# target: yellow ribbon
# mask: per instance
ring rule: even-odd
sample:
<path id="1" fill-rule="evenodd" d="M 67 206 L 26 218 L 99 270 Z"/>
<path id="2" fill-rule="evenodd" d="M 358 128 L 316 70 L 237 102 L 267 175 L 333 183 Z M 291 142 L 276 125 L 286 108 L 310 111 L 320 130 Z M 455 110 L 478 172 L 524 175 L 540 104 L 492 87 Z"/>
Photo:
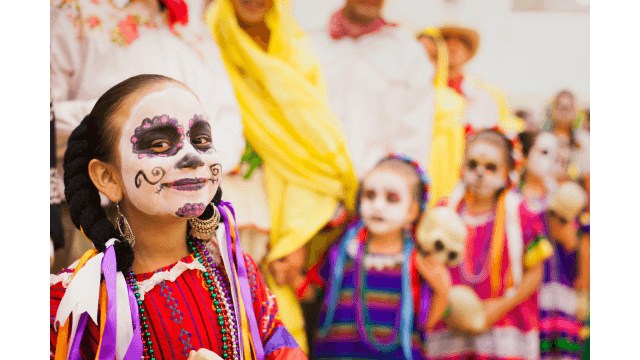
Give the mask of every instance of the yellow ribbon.
<path id="1" fill-rule="evenodd" d="M 257 359 L 251 335 L 248 318 L 246 312 L 246 308 L 242 296 L 240 286 L 237 286 L 237 296 L 240 309 L 243 346 L 245 358 L 250 354 L 252 359 Z M 232 214 L 228 208 L 224 208 L 227 214 L 227 218 L 229 222 L 233 248 L 235 249 L 236 240 L 235 225 Z M 231 263 L 236 284 L 239 284 L 239 280 L 237 275 L 237 271 L 232 258 L 230 263 Z M 238 255 L 243 258 L 243 253 Z M 251 305 L 251 311 L 253 311 L 253 307 Z"/>

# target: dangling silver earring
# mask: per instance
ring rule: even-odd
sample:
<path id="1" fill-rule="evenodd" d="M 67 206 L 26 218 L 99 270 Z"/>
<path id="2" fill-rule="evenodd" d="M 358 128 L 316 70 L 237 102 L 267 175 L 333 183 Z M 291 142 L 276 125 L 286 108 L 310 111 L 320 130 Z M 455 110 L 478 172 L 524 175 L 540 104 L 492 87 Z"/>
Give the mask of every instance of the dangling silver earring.
<path id="1" fill-rule="evenodd" d="M 210 218 L 206 220 L 202 220 L 196 217 L 188 219 L 191 226 L 190 234 L 195 237 L 201 240 L 210 240 L 214 235 L 219 223 L 220 219 L 220 213 L 218 209 L 212 201 L 210 204 L 213 208 L 213 214 Z"/>
<path id="2" fill-rule="evenodd" d="M 126 241 L 133 247 L 135 243 L 135 237 L 132 232 L 131 228 L 128 222 L 124 216 L 121 212 L 119 207 L 119 203 L 120 202 L 116 203 L 117 211 L 117 226 L 120 233 L 125 241 Z"/>

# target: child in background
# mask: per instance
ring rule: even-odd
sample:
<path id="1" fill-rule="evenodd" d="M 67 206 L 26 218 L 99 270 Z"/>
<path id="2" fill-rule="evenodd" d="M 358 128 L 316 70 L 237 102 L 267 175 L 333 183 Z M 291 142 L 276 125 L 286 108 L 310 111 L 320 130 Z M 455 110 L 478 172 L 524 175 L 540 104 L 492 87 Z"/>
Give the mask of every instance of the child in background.
<path id="1" fill-rule="evenodd" d="M 463 333 L 447 328 L 446 318 L 428 333 L 427 350 L 430 359 L 539 359 L 539 346 L 537 290 L 542 278 L 544 257 L 531 257 L 543 242 L 540 238 L 542 228 L 540 223 L 521 210 L 521 199 L 518 194 L 509 190 L 509 172 L 514 166 L 511 142 L 499 131 L 493 129 L 481 131 L 472 136 L 467 145 L 463 167 L 463 186 L 453 191 L 447 205 L 459 212 L 468 228 L 468 236 L 463 260 L 457 268 L 450 268 L 452 285 L 467 285 L 474 290 L 485 305 L 486 317 L 486 327 L 477 333 Z M 525 263 L 530 256 L 533 260 Z"/>
<path id="2" fill-rule="evenodd" d="M 314 359 L 337 358 L 377 359 L 388 358 L 424 359 L 425 330 L 439 321 L 445 311 L 450 279 L 447 269 L 433 257 L 424 258 L 414 251 L 414 233 L 415 225 L 426 205 L 426 178 L 416 163 L 404 157 L 389 157 L 377 164 L 365 177 L 359 193 L 358 216 L 340 240 L 330 248 L 321 261 L 304 276 L 299 266 L 282 267 L 276 271 L 284 275 L 289 285 L 294 288 L 301 299 L 309 301 L 324 294 L 324 302 L 319 321 L 319 329 L 312 354 Z"/>

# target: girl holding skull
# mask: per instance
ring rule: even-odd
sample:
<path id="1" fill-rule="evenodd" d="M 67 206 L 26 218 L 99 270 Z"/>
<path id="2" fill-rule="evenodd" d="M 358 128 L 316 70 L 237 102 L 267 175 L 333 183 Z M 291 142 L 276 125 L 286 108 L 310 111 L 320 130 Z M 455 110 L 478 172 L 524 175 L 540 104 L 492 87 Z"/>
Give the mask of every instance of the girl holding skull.
<path id="1" fill-rule="evenodd" d="M 292 287 L 304 302 L 324 294 L 324 301 L 319 321 L 319 330 L 312 353 L 314 358 L 348 358 L 371 359 L 390 358 L 425 359 L 424 346 L 426 328 L 434 326 L 444 314 L 450 281 L 448 270 L 434 257 L 424 257 L 414 251 L 414 228 L 427 203 L 426 179 L 416 162 L 402 156 L 391 156 L 384 159 L 367 174 L 360 188 L 358 202 L 358 216 L 340 239 L 330 247 L 321 260 L 304 276 L 302 272 L 303 249 L 273 264 L 270 268 L 276 278 Z"/>
<path id="2" fill-rule="evenodd" d="M 119 83 L 99 98 L 92 111 L 71 134 L 64 160 L 65 195 L 69 203 L 73 222 L 96 247 L 51 280 L 51 359 L 114 359 L 195 359 L 197 349 L 209 349 L 224 359 L 249 359 L 306 358 L 279 319 L 277 306 L 253 260 L 241 251 L 232 205 L 223 201 L 220 186 L 221 160 L 211 137 L 215 129 L 206 117 L 199 99 L 183 84 L 161 75 L 139 75 Z M 100 204 L 99 190 L 116 204 L 116 226 L 110 222 Z"/>
<path id="3" fill-rule="evenodd" d="M 471 135 L 465 150 L 462 179 L 464 185 L 454 189 L 446 205 L 458 212 L 467 226 L 468 234 L 463 257 L 459 266 L 450 270 L 453 285 L 466 285 L 473 289 L 484 304 L 486 321 L 485 327 L 478 331 L 455 328 L 445 318 L 427 336 L 427 351 L 431 359 L 461 359 L 471 356 L 477 359 L 539 359 L 537 289 L 542 279 L 544 257 L 531 257 L 541 245 L 542 226 L 539 221 L 523 210 L 521 198 L 510 189 L 509 172 L 514 169 L 513 144 L 497 129 L 487 129 Z M 534 261 L 525 262 L 530 256 Z"/>

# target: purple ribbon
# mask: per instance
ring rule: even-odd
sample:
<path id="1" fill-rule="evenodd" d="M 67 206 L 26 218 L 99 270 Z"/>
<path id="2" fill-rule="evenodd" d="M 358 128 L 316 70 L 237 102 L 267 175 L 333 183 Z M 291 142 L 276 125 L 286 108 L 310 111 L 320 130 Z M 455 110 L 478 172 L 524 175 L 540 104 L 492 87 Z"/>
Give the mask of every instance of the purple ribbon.
<path id="1" fill-rule="evenodd" d="M 418 325 L 426 324 L 428 317 L 431 304 L 431 296 L 432 290 L 430 286 L 425 282 L 421 286 L 420 296 L 419 309 L 417 309 L 418 313 Z M 426 325 L 425 328 L 426 331 Z"/>
<path id="2" fill-rule="evenodd" d="M 107 307 L 104 331 L 102 338 L 102 345 L 99 356 L 99 360 L 110 360 L 115 358 L 115 351 L 117 340 L 117 308 L 116 285 L 116 278 L 117 272 L 115 251 L 113 246 L 109 246 L 105 251 L 101 266 L 107 292 Z"/>
<path id="3" fill-rule="evenodd" d="M 235 285 L 240 288 L 243 303 L 245 304 L 245 310 L 248 320 L 255 353 L 257 360 L 264 360 L 264 351 L 257 323 L 253 309 L 253 303 L 251 300 L 251 293 L 248 281 L 246 268 L 245 265 L 238 232 L 237 225 L 235 229 L 236 239 L 235 247 L 236 253 L 235 257 L 238 275 L 238 283 Z M 233 262 L 232 245 L 229 220 L 226 216 L 224 219 L 227 241 L 228 255 Z M 235 221 L 235 212 L 230 202 L 221 201 L 219 208 L 221 214 L 224 207 L 228 208 Z M 241 335 L 241 324 L 239 324 L 239 335 Z M 245 358 L 249 355 L 245 353 Z M 235 278 L 233 275 L 228 277 Z M 240 309 L 236 309 L 238 312 Z"/>
<path id="4" fill-rule="evenodd" d="M 141 331 L 139 315 L 139 311 L 136 299 L 133 292 L 129 286 L 127 286 L 130 309 L 134 330 L 133 337 L 128 349 L 123 360 L 136 360 L 141 359 L 143 352 L 143 346 L 141 338 Z"/>
<path id="5" fill-rule="evenodd" d="M 80 344 L 86 324 L 88 316 L 88 312 L 83 312 L 80 316 L 78 324 L 78 328 L 75 335 L 73 342 L 69 350 L 69 360 L 80 360 L 80 355 L 79 348 Z"/>

